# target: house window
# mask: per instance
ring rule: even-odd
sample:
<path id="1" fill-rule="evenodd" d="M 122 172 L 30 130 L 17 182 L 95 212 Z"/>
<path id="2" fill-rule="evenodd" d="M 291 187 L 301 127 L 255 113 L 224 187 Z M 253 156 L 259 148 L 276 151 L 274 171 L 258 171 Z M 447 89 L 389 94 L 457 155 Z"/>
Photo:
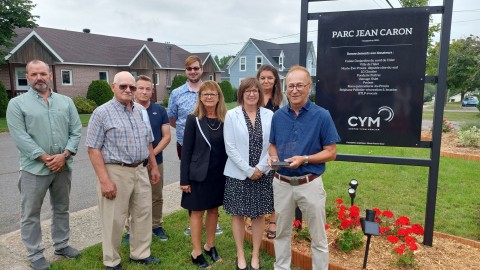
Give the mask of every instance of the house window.
<path id="1" fill-rule="evenodd" d="M 263 60 L 262 56 L 256 56 L 256 70 L 258 71 L 262 65 L 263 64 Z"/>
<path id="2" fill-rule="evenodd" d="M 285 57 L 281 56 L 279 58 L 279 70 L 282 71 L 283 71 L 284 67 L 284 58 Z"/>
<path id="3" fill-rule="evenodd" d="M 214 76 L 213 75 L 209 75 L 209 80 L 214 80 Z"/>
<path id="4" fill-rule="evenodd" d="M 159 85 L 160 81 L 160 75 L 159 73 L 155 73 L 153 79 L 154 82 L 152 82 L 156 85 Z"/>
<path id="5" fill-rule="evenodd" d="M 240 58 L 240 66 L 239 64 L 240 71 L 246 71 L 246 57 L 244 56 Z"/>
<path id="6" fill-rule="evenodd" d="M 72 85 L 72 70 L 61 70 L 62 84 L 63 85 Z"/>
<path id="7" fill-rule="evenodd" d="M 100 71 L 99 74 L 99 80 L 104 80 L 108 82 L 109 82 L 108 77 L 108 72 L 106 71 Z"/>
<path id="8" fill-rule="evenodd" d="M 28 88 L 28 82 L 26 78 L 26 68 L 24 67 L 19 67 L 15 68 L 16 89 L 19 90 L 27 90 Z"/>

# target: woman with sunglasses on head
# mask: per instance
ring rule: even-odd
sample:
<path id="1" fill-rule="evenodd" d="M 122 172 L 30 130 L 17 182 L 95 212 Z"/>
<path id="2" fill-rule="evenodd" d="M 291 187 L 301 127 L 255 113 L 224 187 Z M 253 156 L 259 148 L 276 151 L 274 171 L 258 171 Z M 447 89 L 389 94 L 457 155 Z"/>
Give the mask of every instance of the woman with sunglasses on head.
<path id="1" fill-rule="evenodd" d="M 191 255 L 192 262 L 200 268 L 208 268 L 209 264 L 203 255 L 204 251 L 214 262 L 222 261 L 215 246 L 215 235 L 218 219 L 218 207 L 223 205 L 225 182 L 225 176 L 220 168 L 224 168 L 227 157 L 225 150 L 223 135 L 226 107 L 222 91 L 217 83 L 209 80 L 202 83 L 193 113 L 187 116 L 180 165 L 181 172 L 180 187 L 183 192 L 181 202 L 182 207 L 191 211 L 190 220 L 191 236 L 193 247 Z M 206 242 L 204 246 L 201 245 L 203 222 L 203 214 L 207 211 L 205 224 L 206 230 Z"/>
<path id="2" fill-rule="evenodd" d="M 273 66 L 267 65 L 262 65 L 259 69 L 257 73 L 257 78 L 262 86 L 263 92 L 263 96 L 264 100 L 263 107 L 275 112 L 280 108 L 288 104 L 288 100 L 286 96 L 282 91 L 281 83 L 278 72 Z M 274 210 L 271 214 L 269 221 L 269 227 L 267 231 L 267 238 L 272 239 L 276 238 L 276 219 Z"/>
<path id="3" fill-rule="evenodd" d="M 262 88 L 256 78 L 246 78 L 241 83 L 237 93 L 239 106 L 227 112 L 224 132 L 225 146 L 228 157 L 224 172 L 227 177 L 225 191 L 224 208 L 226 212 L 232 216 L 232 230 L 235 240 L 237 251 L 236 269 L 248 269 L 243 247 L 244 235 L 244 217 L 252 219 L 252 228 L 253 248 L 250 263 L 250 269 L 260 269 L 259 250 L 264 229 L 265 215 L 273 212 L 273 190 L 272 185 L 273 173 L 267 163 L 270 129 L 273 112 L 262 107 L 264 103 Z"/>

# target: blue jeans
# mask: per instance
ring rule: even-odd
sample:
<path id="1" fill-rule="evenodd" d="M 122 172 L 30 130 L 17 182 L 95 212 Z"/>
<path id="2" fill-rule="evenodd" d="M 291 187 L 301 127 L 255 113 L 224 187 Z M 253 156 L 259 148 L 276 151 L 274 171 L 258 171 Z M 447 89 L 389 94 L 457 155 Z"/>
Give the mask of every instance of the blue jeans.
<path id="1" fill-rule="evenodd" d="M 21 195 L 21 234 L 22 240 L 28 252 L 28 260 L 33 261 L 40 259 L 43 255 L 44 248 L 42 242 L 42 236 L 40 220 L 40 213 L 44 198 L 48 189 L 50 192 L 50 202 L 52 209 L 52 221 L 51 232 L 55 250 L 58 250 L 68 246 L 69 234 L 69 197 L 71 186 L 71 171 L 63 171 L 59 173 L 44 176 L 42 175 L 35 175 L 25 171 L 20 171 L 18 187 Z"/>

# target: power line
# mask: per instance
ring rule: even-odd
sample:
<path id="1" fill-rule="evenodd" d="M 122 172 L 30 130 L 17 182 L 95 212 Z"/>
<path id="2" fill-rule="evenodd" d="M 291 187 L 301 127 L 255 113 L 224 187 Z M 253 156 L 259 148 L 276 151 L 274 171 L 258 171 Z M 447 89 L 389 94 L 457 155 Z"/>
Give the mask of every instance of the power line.
<path id="1" fill-rule="evenodd" d="M 462 10 L 452 11 L 455 12 L 476 12 L 480 11 L 480 9 L 472 9 L 470 10 Z"/>

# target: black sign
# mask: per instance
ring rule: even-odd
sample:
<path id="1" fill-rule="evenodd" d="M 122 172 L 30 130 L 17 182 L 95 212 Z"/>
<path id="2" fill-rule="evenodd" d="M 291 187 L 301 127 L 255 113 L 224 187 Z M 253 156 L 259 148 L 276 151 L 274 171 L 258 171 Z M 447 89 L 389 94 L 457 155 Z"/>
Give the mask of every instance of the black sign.
<path id="1" fill-rule="evenodd" d="M 422 8 L 378 10 L 326 13 L 319 14 L 316 99 L 319 105 L 329 110 L 344 144 L 399 146 L 413 147 L 418 145 L 420 141 L 423 99 L 429 13 Z"/>

